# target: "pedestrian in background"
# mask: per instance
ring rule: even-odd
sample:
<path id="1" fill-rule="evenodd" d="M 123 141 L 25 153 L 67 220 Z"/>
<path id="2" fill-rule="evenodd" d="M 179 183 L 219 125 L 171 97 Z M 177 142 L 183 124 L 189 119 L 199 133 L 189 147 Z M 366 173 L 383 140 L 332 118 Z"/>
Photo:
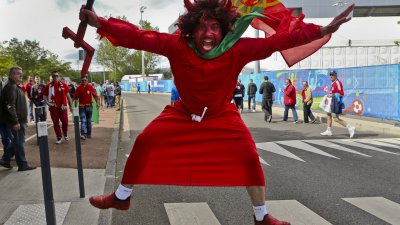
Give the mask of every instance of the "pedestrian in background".
<path id="1" fill-rule="evenodd" d="M 28 111 L 31 124 L 32 123 L 34 122 L 33 109 L 33 103 L 34 105 L 31 94 L 31 89 L 34 84 L 33 77 L 29 75 L 27 81 L 24 86 L 26 95 L 28 99 Z"/>
<path id="2" fill-rule="evenodd" d="M 1 114 L 1 109 L 0 110 L 0 133 L 2 141 L 3 149 L 3 151 L 8 148 L 8 147 L 11 142 L 12 135 L 11 130 L 7 125 L 5 121 L 6 117 Z M 0 103 L 1 103 L 1 99 L 3 87 L 4 87 L 6 82 L 5 81 L 1 75 L 0 78 Z M 1 105 L 0 106 L 1 107 Z"/>
<path id="3" fill-rule="evenodd" d="M 350 139 L 351 138 L 353 138 L 355 133 L 355 127 L 348 124 L 343 120 L 339 118 L 339 116 L 342 112 L 341 107 L 343 103 L 343 101 L 344 91 L 342 82 L 338 80 L 337 76 L 337 72 L 334 70 L 330 72 L 330 79 L 332 83 L 331 87 L 330 92 L 327 97 L 333 98 L 332 99 L 331 104 L 331 109 L 335 109 L 330 112 L 327 113 L 327 130 L 321 133 L 322 136 L 331 136 L 333 135 L 331 127 L 332 125 L 332 113 L 336 113 L 334 119 L 335 121 L 348 129 Z"/>
<path id="4" fill-rule="evenodd" d="M 67 85 L 68 83 L 69 93 L 71 97 L 75 96 L 76 86 L 70 79 L 67 83 Z M 76 105 L 73 106 L 76 107 Z"/>
<path id="5" fill-rule="evenodd" d="M 241 80 L 237 80 L 237 84 L 233 95 L 234 102 L 237 108 L 241 113 L 243 110 L 243 100 L 245 91 L 245 87 L 244 86 L 241 82 Z"/>
<path id="6" fill-rule="evenodd" d="M 93 103 L 93 98 L 95 99 L 97 107 L 99 106 L 99 98 L 96 91 L 93 86 L 89 83 L 87 78 L 86 76 L 81 78 L 81 84 L 79 84 L 76 90 L 74 98 L 75 102 L 75 104 L 77 104 L 77 100 L 79 100 L 79 115 L 81 123 L 81 138 L 82 140 L 86 140 L 87 138 L 91 138 L 92 130 L 92 126 L 91 121 L 92 123 Z"/>
<path id="7" fill-rule="evenodd" d="M 31 170 L 37 168 L 29 165 L 25 157 L 25 130 L 27 126 L 28 109 L 25 94 L 21 87 L 17 84 L 22 81 L 22 67 L 12 67 L 9 71 L 9 78 L 7 83 L 4 87 L 2 92 L 0 106 L 0 117 L 3 118 L 8 128 L 12 131 L 11 142 L 5 150 L 0 161 L 0 165 L 7 168 L 12 168 L 10 163 L 12 154 L 15 154 L 16 162 L 18 166 L 18 171 L 22 171 Z"/>
<path id="8" fill-rule="evenodd" d="M 115 82 L 115 92 L 114 90 L 115 95 L 116 103 L 115 103 L 117 107 L 117 110 L 115 111 L 120 111 L 120 100 L 122 92 L 121 87 L 118 82 Z"/>
<path id="9" fill-rule="evenodd" d="M 53 124 L 54 130 L 56 134 L 56 144 L 62 144 L 62 136 L 67 141 L 69 140 L 68 131 L 68 105 L 71 113 L 72 113 L 72 100 L 69 91 L 68 85 L 60 80 L 60 76 L 58 71 L 52 71 L 52 82 L 46 85 L 44 93 L 44 99 L 49 108 L 50 113 Z M 62 131 L 61 133 L 60 120 L 62 125 Z"/>
<path id="10" fill-rule="evenodd" d="M 312 112 L 311 109 L 313 102 L 312 90 L 311 89 L 309 86 L 307 81 L 305 81 L 301 84 L 303 84 L 302 97 L 303 109 L 304 119 L 304 123 L 309 123 L 309 118 L 311 119 L 311 123 L 315 123 L 316 121 L 315 117 Z"/>
<path id="11" fill-rule="evenodd" d="M 107 81 L 107 83 L 105 87 L 105 90 L 107 98 L 107 108 L 112 108 L 114 105 L 114 91 L 115 89 L 112 83 L 109 82 L 111 81 Z"/>
<path id="12" fill-rule="evenodd" d="M 99 97 L 99 99 L 98 103 L 99 107 L 103 107 L 104 95 L 104 93 L 102 87 L 103 84 L 102 83 L 100 84 L 96 84 L 95 86 L 96 92 Z"/>
<path id="13" fill-rule="evenodd" d="M 256 103 L 255 99 L 257 91 L 257 86 L 254 82 L 253 84 L 253 79 L 250 79 L 250 81 L 248 85 L 248 89 L 247 93 L 248 97 L 248 110 L 250 111 L 252 109 L 254 113 L 256 110 Z"/>
<path id="14" fill-rule="evenodd" d="M 36 108 L 37 107 L 43 107 L 42 109 L 42 113 L 40 116 L 40 120 L 42 121 L 46 121 L 47 117 L 46 103 L 45 102 L 43 97 L 45 86 L 44 84 L 40 82 L 40 78 L 39 76 L 35 76 L 35 84 L 32 86 L 31 91 L 32 100 Z"/>
<path id="15" fill-rule="evenodd" d="M 289 107 L 292 111 L 294 122 L 292 123 L 298 123 L 298 118 L 295 106 L 296 106 L 296 90 L 292 83 L 290 79 L 286 79 L 286 86 L 284 90 L 283 89 L 284 97 L 284 106 L 285 104 L 284 116 L 283 121 L 287 121 L 288 117 L 288 113 Z"/>
<path id="16" fill-rule="evenodd" d="M 179 94 L 179 93 L 174 83 L 171 89 L 171 104 L 172 104 L 177 101 L 178 101 L 180 97 Z"/>
<path id="17" fill-rule="evenodd" d="M 141 94 L 141 87 L 139 83 L 137 83 L 136 86 L 137 90 L 137 94 Z"/>
<path id="18" fill-rule="evenodd" d="M 265 115 L 264 118 L 265 121 L 270 123 L 272 119 L 272 108 L 274 97 L 274 92 L 276 91 L 275 87 L 272 82 L 269 82 L 269 78 L 268 76 L 264 76 L 264 81 L 261 85 L 259 91 L 260 94 L 262 94 L 262 109 Z"/>
<path id="19" fill-rule="evenodd" d="M 151 85 L 149 81 L 148 85 L 147 89 L 148 87 L 148 94 L 151 94 Z"/>

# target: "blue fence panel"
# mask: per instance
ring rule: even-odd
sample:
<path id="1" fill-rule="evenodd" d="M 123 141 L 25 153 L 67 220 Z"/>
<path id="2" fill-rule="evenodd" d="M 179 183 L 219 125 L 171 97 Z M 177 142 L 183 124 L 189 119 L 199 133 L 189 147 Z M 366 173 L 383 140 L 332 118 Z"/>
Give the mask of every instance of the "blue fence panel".
<path id="1" fill-rule="evenodd" d="M 337 69 L 338 77 L 343 84 L 345 92 L 344 100 L 345 106 L 344 113 L 349 114 L 396 120 L 400 120 L 400 98 L 399 94 L 400 78 L 400 65 L 384 65 L 378 66 L 347 68 Z M 331 84 L 329 73 L 330 70 L 325 69 L 323 70 L 299 70 L 277 71 L 264 71 L 259 74 L 240 75 L 239 78 L 245 86 L 246 90 L 245 100 L 247 97 L 247 86 L 251 78 L 259 89 L 264 76 L 268 76 L 270 81 L 275 85 L 276 90 L 274 104 L 283 105 L 283 93 L 282 91 L 285 87 L 285 80 L 290 78 L 297 91 L 297 107 L 302 105 L 301 99 L 302 82 L 307 81 L 312 89 L 314 101 L 313 108 L 317 109 L 320 102 L 325 95 L 329 93 Z M 173 80 L 153 80 L 149 81 L 153 92 L 170 92 L 173 85 Z M 136 91 L 137 83 L 124 82 L 120 84 L 124 91 Z M 138 82 L 142 91 L 146 92 L 148 87 L 148 82 Z M 262 102 L 262 96 L 256 93 L 256 102 Z"/>
<path id="2" fill-rule="evenodd" d="M 344 112 L 350 114 L 396 120 L 400 120 L 400 99 L 399 95 L 400 75 L 400 65 L 384 65 L 382 66 L 375 66 L 337 69 L 338 77 L 342 82 L 345 90 L 344 102 L 346 106 Z M 314 100 L 313 109 L 317 108 L 324 95 L 329 94 L 331 83 L 329 75 L 329 70 L 302 70 L 284 71 L 262 72 L 260 74 L 240 75 L 239 78 L 247 89 L 248 80 L 252 78 L 259 88 L 264 76 L 268 76 L 270 81 L 275 85 L 276 90 L 274 104 L 283 105 L 283 95 L 282 91 L 285 87 L 285 80 L 290 78 L 297 91 L 297 106 L 301 105 L 301 98 L 302 82 L 307 81 L 312 89 Z M 263 96 L 256 94 L 256 101 L 261 102 Z"/>

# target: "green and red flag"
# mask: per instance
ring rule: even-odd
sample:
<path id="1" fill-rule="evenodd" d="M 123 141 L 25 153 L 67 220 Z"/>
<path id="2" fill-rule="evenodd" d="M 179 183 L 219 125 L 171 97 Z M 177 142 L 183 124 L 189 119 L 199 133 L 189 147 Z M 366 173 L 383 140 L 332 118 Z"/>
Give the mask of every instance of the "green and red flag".
<path id="1" fill-rule="evenodd" d="M 292 11 L 284 6 L 279 0 L 232 0 L 233 4 L 237 7 L 237 11 L 243 16 L 252 13 L 257 12 L 265 16 L 256 18 L 250 24 L 255 28 L 264 31 L 266 37 L 273 36 L 285 17 L 290 17 L 289 31 L 301 28 L 303 23 L 304 15 L 300 14 L 298 18 L 291 15 Z M 326 36 L 306 44 L 282 51 L 280 51 L 288 66 L 291 66 L 314 53 L 330 40 L 331 35 L 326 35 Z"/>

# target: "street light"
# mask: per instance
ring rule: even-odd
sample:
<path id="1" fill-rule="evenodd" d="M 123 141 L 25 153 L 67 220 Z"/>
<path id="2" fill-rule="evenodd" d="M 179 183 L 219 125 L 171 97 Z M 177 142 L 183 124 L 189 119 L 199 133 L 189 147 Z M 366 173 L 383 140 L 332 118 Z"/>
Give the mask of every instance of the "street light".
<path id="1" fill-rule="evenodd" d="M 143 78 L 145 74 L 144 67 L 144 52 L 142 49 L 141 54 L 141 62 L 142 72 L 142 76 Z M 145 28 L 143 26 L 142 14 L 144 13 L 144 10 L 148 7 L 144 6 L 141 6 L 140 9 L 141 16 L 140 19 L 140 23 L 141 29 Z"/>

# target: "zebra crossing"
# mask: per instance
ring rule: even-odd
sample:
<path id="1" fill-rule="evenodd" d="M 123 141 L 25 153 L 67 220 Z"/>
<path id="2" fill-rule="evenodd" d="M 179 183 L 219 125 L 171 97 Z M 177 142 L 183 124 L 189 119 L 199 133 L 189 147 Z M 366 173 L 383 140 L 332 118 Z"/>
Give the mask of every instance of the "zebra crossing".
<path id="1" fill-rule="evenodd" d="M 364 149 L 368 150 L 382 153 L 387 154 L 396 155 L 400 156 L 400 151 L 395 151 L 400 149 L 400 138 L 380 138 L 378 139 L 332 139 L 324 140 L 320 139 L 316 140 L 293 140 L 272 142 L 268 142 L 256 143 L 256 147 L 260 150 L 270 152 L 281 156 L 300 161 L 305 162 L 305 160 L 296 155 L 294 151 L 286 149 L 285 147 L 289 147 L 298 150 L 310 152 L 321 156 L 328 157 L 333 159 L 340 160 L 340 157 L 334 155 L 326 152 L 321 149 L 327 147 L 338 151 L 350 153 L 358 155 L 362 157 L 371 157 L 371 156 L 362 152 L 351 149 L 355 147 L 358 149 Z M 269 162 L 260 157 L 260 163 L 271 166 Z M 316 145 L 320 147 L 314 147 L 313 145 Z M 388 151 L 387 148 L 392 148 Z"/>
<path id="2" fill-rule="evenodd" d="M 164 205 L 169 221 L 171 225 L 221 225 L 209 205 L 205 202 L 201 202 L 197 203 L 164 203 Z M 307 207 L 297 200 L 274 200 L 272 201 L 266 201 L 266 204 L 270 213 L 279 219 L 291 222 L 292 225 L 331 225 L 333 224 Z M 345 203 L 349 204 L 357 210 L 364 211 L 374 216 L 387 223 L 394 225 L 400 225 L 400 204 L 383 197 L 360 197 L 358 198 L 342 198 L 341 200 Z"/>

